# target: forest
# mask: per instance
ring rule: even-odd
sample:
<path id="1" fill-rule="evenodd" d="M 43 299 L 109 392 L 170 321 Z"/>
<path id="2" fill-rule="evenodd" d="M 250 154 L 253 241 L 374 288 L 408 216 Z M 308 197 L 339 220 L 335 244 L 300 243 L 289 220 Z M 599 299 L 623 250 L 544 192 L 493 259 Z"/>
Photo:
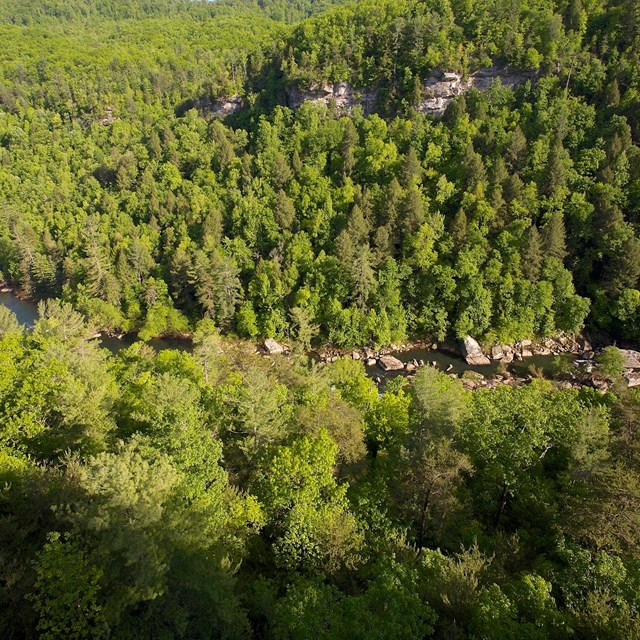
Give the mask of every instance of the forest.
<path id="1" fill-rule="evenodd" d="M 2 638 L 245 639 L 640 640 L 640 388 L 626 388 L 617 348 L 603 350 L 597 369 L 609 392 L 534 376 L 525 383 L 468 391 L 460 380 L 427 365 L 378 389 L 359 360 L 309 361 L 310 349 L 378 348 L 415 340 L 458 341 L 471 334 L 485 346 L 587 333 L 601 344 L 640 344 L 640 4 L 626 0 L 222 0 L 216 3 L 185 0 L 4 0 L 0 9 L 0 286 L 39 304 L 39 320 L 31 331 L 0 305 L 0 629 Z M 154 350 L 147 342 L 159 336 L 189 337 L 193 350 Z M 110 354 L 96 335 L 137 335 L 134 345 Z M 254 346 L 267 337 L 287 343 L 291 355 L 263 356 Z M 437 115 L 425 107 L 441 84 L 454 88 Z M 472 80 L 487 69 L 497 77 L 483 86 Z M 499 78 L 520 77 L 509 87 Z"/>

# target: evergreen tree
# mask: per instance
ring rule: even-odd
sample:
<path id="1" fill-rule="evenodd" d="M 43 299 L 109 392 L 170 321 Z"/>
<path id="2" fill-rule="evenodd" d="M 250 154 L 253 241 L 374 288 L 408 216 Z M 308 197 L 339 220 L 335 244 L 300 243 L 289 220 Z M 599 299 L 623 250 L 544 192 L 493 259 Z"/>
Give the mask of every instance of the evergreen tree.
<path id="1" fill-rule="evenodd" d="M 542 243 L 540 239 L 540 235 L 536 226 L 532 225 L 527 231 L 525 235 L 521 255 L 522 272 L 525 278 L 531 282 L 536 282 L 539 276 L 543 260 L 543 250 Z"/>
<path id="2" fill-rule="evenodd" d="M 562 261 L 567 256 L 565 237 L 565 228 L 562 214 L 558 211 L 554 211 L 550 216 L 544 227 L 543 236 L 543 244 L 545 257 L 551 257 L 556 258 Z"/>

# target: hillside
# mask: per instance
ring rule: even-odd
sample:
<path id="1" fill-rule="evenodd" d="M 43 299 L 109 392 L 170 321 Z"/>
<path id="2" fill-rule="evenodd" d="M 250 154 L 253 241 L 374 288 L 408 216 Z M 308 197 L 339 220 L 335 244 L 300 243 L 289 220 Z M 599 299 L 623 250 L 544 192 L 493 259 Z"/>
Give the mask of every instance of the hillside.
<path id="1" fill-rule="evenodd" d="M 6 0 L 0 4 L 0 282 L 1 293 L 39 301 L 39 320 L 28 331 L 0 304 L 0 632 L 3 639 L 366 640 L 631 640 L 640 638 L 640 387 L 640 218 L 640 4 L 622 0 L 228 0 L 214 3 L 179 0 Z M 435 360 L 435 344 L 464 344 L 466 360 Z M 386 347 L 414 340 L 426 349 L 399 362 Z M 534 354 L 547 357 L 546 368 L 529 363 Z M 119 349 L 101 348 L 106 332 Z M 154 349 L 159 335 L 178 340 Z"/>
<path id="2" fill-rule="evenodd" d="M 241 7 L 205 7 L 189 8 L 185 15 L 165 15 L 113 21 L 106 7 L 58 30 L 50 27 L 5 25 L 0 99 L 6 110 L 0 121 L 3 165 L 0 270 L 27 295 L 65 296 L 102 328 L 114 331 L 141 329 L 144 336 L 182 332 L 203 315 L 241 336 L 293 336 L 304 342 L 326 340 L 343 347 L 400 341 L 410 337 L 473 336 L 506 342 L 590 326 L 633 341 L 638 329 L 640 252 L 637 234 L 638 150 L 637 36 L 623 6 L 521 4 L 502 14 L 490 3 L 480 12 L 463 5 L 388 0 L 340 6 L 290 28 Z M 440 122 L 425 116 L 438 72 L 455 72 L 467 88 L 480 67 L 509 64 L 525 80 L 510 90 L 484 82 L 483 93 L 458 91 Z M 298 106 L 307 89 L 335 82 L 356 96 L 369 91 L 372 116 L 318 105 L 291 112 L 276 105 Z M 210 118 L 228 98 L 227 110 L 241 109 L 226 126 Z"/>

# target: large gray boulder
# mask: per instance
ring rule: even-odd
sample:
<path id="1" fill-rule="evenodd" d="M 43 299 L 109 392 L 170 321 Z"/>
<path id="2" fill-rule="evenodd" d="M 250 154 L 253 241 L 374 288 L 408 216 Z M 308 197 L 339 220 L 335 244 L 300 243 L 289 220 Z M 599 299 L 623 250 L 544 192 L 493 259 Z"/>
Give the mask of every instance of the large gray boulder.
<path id="1" fill-rule="evenodd" d="M 404 370 L 404 363 L 398 359 L 390 355 L 384 355 L 380 357 L 378 362 L 382 369 L 389 371 Z"/>
<path id="2" fill-rule="evenodd" d="M 464 337 L 462 349 L 463 355 L 467 364 L 475 366 L 490 365 L 490 360 L 483 352 L 478 342 L 471 336 L 468 335 Z"/>

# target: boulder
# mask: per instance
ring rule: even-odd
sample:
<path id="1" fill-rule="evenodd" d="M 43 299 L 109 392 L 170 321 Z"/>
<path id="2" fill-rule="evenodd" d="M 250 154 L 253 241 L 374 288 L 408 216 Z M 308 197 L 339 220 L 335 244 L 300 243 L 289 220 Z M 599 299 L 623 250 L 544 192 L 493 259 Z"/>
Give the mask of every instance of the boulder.
<path id="1" fill-rule="evenodd" d="M 360 360 L 361 358 L 361 356 L 359 352 L 357 351 L 353 351 L 352 354 L 352 359 L 355 360 Z"/>
<path id="2" fill-rule="evenodd" d="M 284 352 L 284 347 L 272 338 L 268 338 L 264 340 L 263 345 L 264 349 L 269 355 L 273 355 L 280 354 Z"/>
<path id="3" fill-rule="evenodd" d="M 377 362 L 375 358 L 367 358 L 366 364 L 368 365 L 366 366 L 375 366 Z"/>
<path id="4" fill-rule="evenodd" d="M 640 369 L 640 352 L 631 350 L 622 349 L 620 351 L 623 356 L 625 360 L 624 364 L 624 368 L 631 369 Z"/>
<path id="5" fill-rule="evenodd" d="M 379 358 L 378 363 L 384 371 L 392 371 L 403 370 L 405 365 L 398 359 L 390 355 L 384 355 Z"/>
<path id="6" fill-rule="evenodd" d="M 594 388 L 598 389 L 602 391 L 607 391 L 609 388 L 609 384 L 607 381 L 598 379 L 594 379 L 593 382 Z"/>
<path id="7" fill-rule="evenodd" d="M 533 355 L 533 354 L 532 350 L 527 348 L 523 348 L 521 353 L 522 357 L 532 357 Z"/>
<path id="8" fill-rule="evenodd" d="M 490 360 L 483 352 L 477 341 L 472 336 L 466 335 L 463 341 L 463 355 L 467 364 L 474 366 L 486 365 L 490 364 Z"/>
<path id="9" fill-rule="evenodd" d="M 635 387 L 640 386 L 640 373 L 628 372 L 630 373 L 625 374 L 624 378 L 626 379 L 628 387 Z"/>
<path id="10" fill-rule="evenodd" d="M 405 370 L 409 373 L 411 373 L 415 371 L 416 369 L 416 365 L 411 362 L 410 362 L 405 365 Z"/>
<path id="11" fill-rule="evenodd" d="M 478 372 L 471 370 L 465 370 L 460 377 L 464 380 L 470 380 L 475 382 L 479 382 L 484 380 L 484 376 Z"/>
<path id="12" fill-rule="evenodd" d="M 590 341 L 585 338 L 585 340 L 584 338 L 581 345 L 580 345 L 583 351 L 593 351 L 593 348 L 590 342 Z"/>
<path id="13" fill-rule="evenodd" d="M 499 360 L 503 358 L 505 354 L 501 346 L 499 345 L 494 345 L 491 349 L 491 359 L 495 360 Z"/>

